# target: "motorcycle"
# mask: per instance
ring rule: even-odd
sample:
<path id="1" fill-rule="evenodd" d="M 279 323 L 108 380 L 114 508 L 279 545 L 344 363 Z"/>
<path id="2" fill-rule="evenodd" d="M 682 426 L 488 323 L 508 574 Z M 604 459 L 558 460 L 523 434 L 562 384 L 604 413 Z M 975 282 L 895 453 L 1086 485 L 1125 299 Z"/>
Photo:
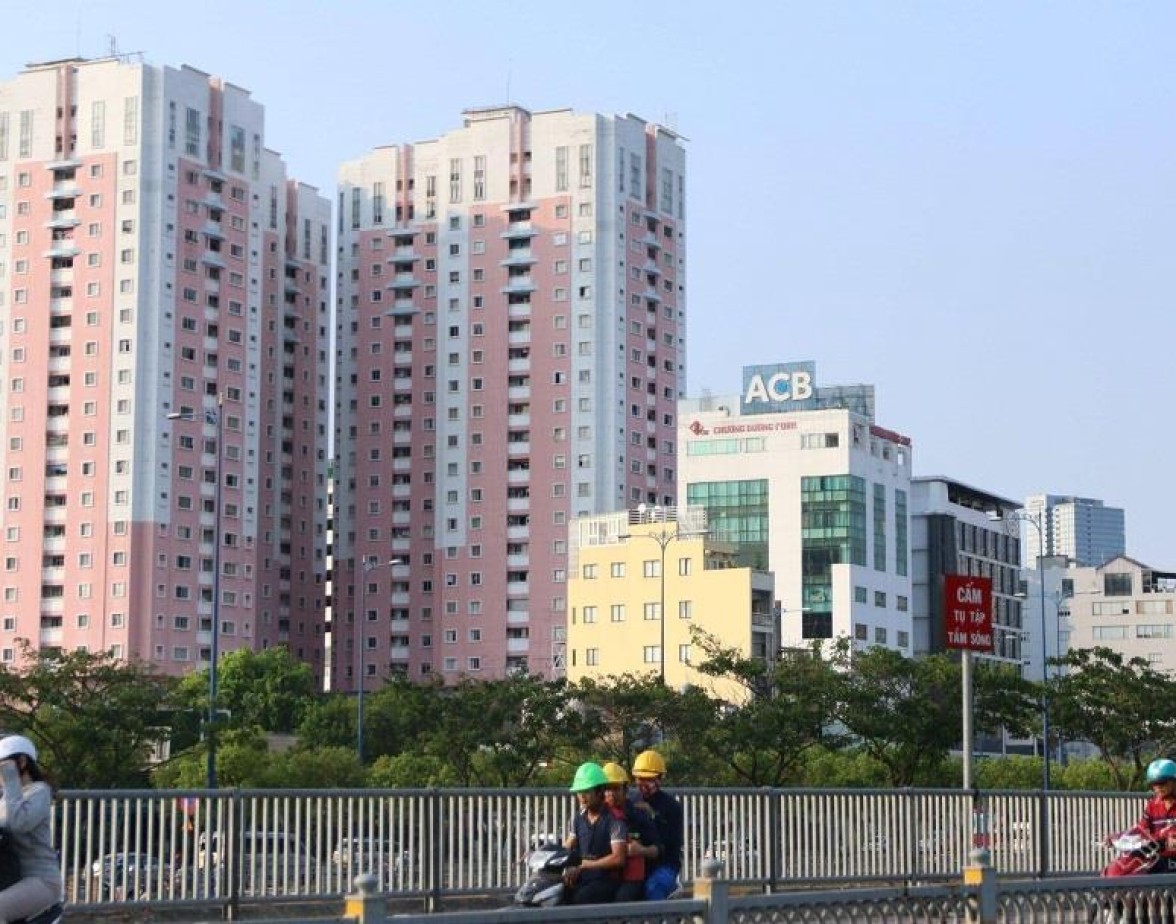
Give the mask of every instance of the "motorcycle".
<path id="1" fill-rule="evenodd" d="M 564 904 L 567 898 L 563 877 L 566 869 L 575 864 L 575 855 L 561 844 L 548 842 L 538 845 L 529 851 L 524 859 L 526 879 L 514 895 L 513 907 L 548 907 Z"/>
<path id="2" fill-rule="evenodd" d="M 1160 843 L 1133 832 L 1126 832 L 1098 844 L 1114 850 L 1116 858 L 1101 871 L 1101 876 L 1112 878 L 1143 876 L 1153 872 L 1172 871 L 1171 862 L 1161 857 Z M 1141 898 L 1129 897 L 1115 897 L 1100 900 L 1093 912 L 1091 920 L 1100 924 L 1146 924 L 1150 921 L 1171 920 L 1156 903 L 1168 900 L 1158 894 Z"/>

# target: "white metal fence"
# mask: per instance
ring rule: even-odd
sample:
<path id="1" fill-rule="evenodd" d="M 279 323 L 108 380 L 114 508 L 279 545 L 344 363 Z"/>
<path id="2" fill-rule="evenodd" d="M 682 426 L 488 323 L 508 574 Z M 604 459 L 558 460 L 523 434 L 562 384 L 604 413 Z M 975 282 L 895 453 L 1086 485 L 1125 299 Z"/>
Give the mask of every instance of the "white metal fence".
<path id="1" fill-rule="evenodd" d="M 258 904 L 279 899 L 343 897 L 360 871 L 374 874 L 379 892 L 420 901 L 433 910 L 460 896 L 509 894 L 519 884 L 522 854 L 537 840 L 563 837 L 575 805 L 570 794 L 559 790 L 426 790 L 270 791 L 223 790 L 219 791 L 77 791 L 61 793 L 55 827 L 70 904 L 82 907 L 131 902 L 159 906 Z M 942 790 L 851 790 L 691 789 L 675 791 L 685 805 L 686 833 L 683 880 L 692 882 L 708 858 L 721 859 L 728 879 L 759 891 L 826 882 L 871 884 L 951 881 L 958 877 L 975 842 L 989 844 L 995 868 L 1005 876 L 1092 875 L 1109 859 L 1094 844 L 1103 835 L 1129 827 L 1142 812 L 1143 794 L 994 792 L 981 795 Z"/>

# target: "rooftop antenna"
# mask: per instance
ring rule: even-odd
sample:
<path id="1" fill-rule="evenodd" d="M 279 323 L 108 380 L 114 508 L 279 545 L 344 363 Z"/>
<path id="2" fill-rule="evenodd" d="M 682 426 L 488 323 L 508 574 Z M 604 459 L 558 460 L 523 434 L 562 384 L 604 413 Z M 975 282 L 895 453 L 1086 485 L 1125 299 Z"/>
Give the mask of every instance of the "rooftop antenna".
<path id="1" fill-rule="evenodd" d="M 511 83 L 512 77 L 513 59 L 508 59 L 508 65 L 506 78 L 506 102 L 509 106 L 512 102 L 511 95 Z"/>
<path id="2" fill-rule="evenodd" d="M 106 36 L 108 43 L 108 56 L 114 58 L 118 58 L 118 49 L 116 36 L 112 34 L 107 34 Z"/>

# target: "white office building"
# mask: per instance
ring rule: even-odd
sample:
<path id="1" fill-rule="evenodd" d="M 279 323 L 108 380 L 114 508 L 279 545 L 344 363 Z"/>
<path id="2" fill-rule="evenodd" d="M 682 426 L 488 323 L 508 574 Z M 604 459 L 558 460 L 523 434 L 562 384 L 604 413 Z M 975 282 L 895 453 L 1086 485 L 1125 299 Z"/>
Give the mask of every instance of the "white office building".
<path id="1" fill-rule="evenodd" d="M 852 638 L 857 646 L 882 645 L 912 653 L 910 550 L 908 534 L 911 463 L 911 440 L 875 424 L 873 386 L 819 387 L 812 361 L 744 367 L 742 394 L 726 398 L 707 397 L 680 402 L 678 415 L 679 503 L 706 508 L 711 537 L 734 546 L 738 563 L 774 572 L 783 646 L 800 646 L 814 639 Z"/>

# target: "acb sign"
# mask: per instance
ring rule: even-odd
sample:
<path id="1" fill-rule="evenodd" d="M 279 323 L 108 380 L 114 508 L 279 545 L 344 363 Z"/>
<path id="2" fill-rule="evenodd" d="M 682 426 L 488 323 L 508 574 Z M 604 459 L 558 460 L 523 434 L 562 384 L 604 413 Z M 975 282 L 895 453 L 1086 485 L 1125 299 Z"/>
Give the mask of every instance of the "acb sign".
<path id="1" fill-rule="evenodd" d="M 808 361 L 743 367 L 743 390 L 741 398 L 741 414 L 770 413 L 814 409 L 816 404 L 815 362 Z"/>

